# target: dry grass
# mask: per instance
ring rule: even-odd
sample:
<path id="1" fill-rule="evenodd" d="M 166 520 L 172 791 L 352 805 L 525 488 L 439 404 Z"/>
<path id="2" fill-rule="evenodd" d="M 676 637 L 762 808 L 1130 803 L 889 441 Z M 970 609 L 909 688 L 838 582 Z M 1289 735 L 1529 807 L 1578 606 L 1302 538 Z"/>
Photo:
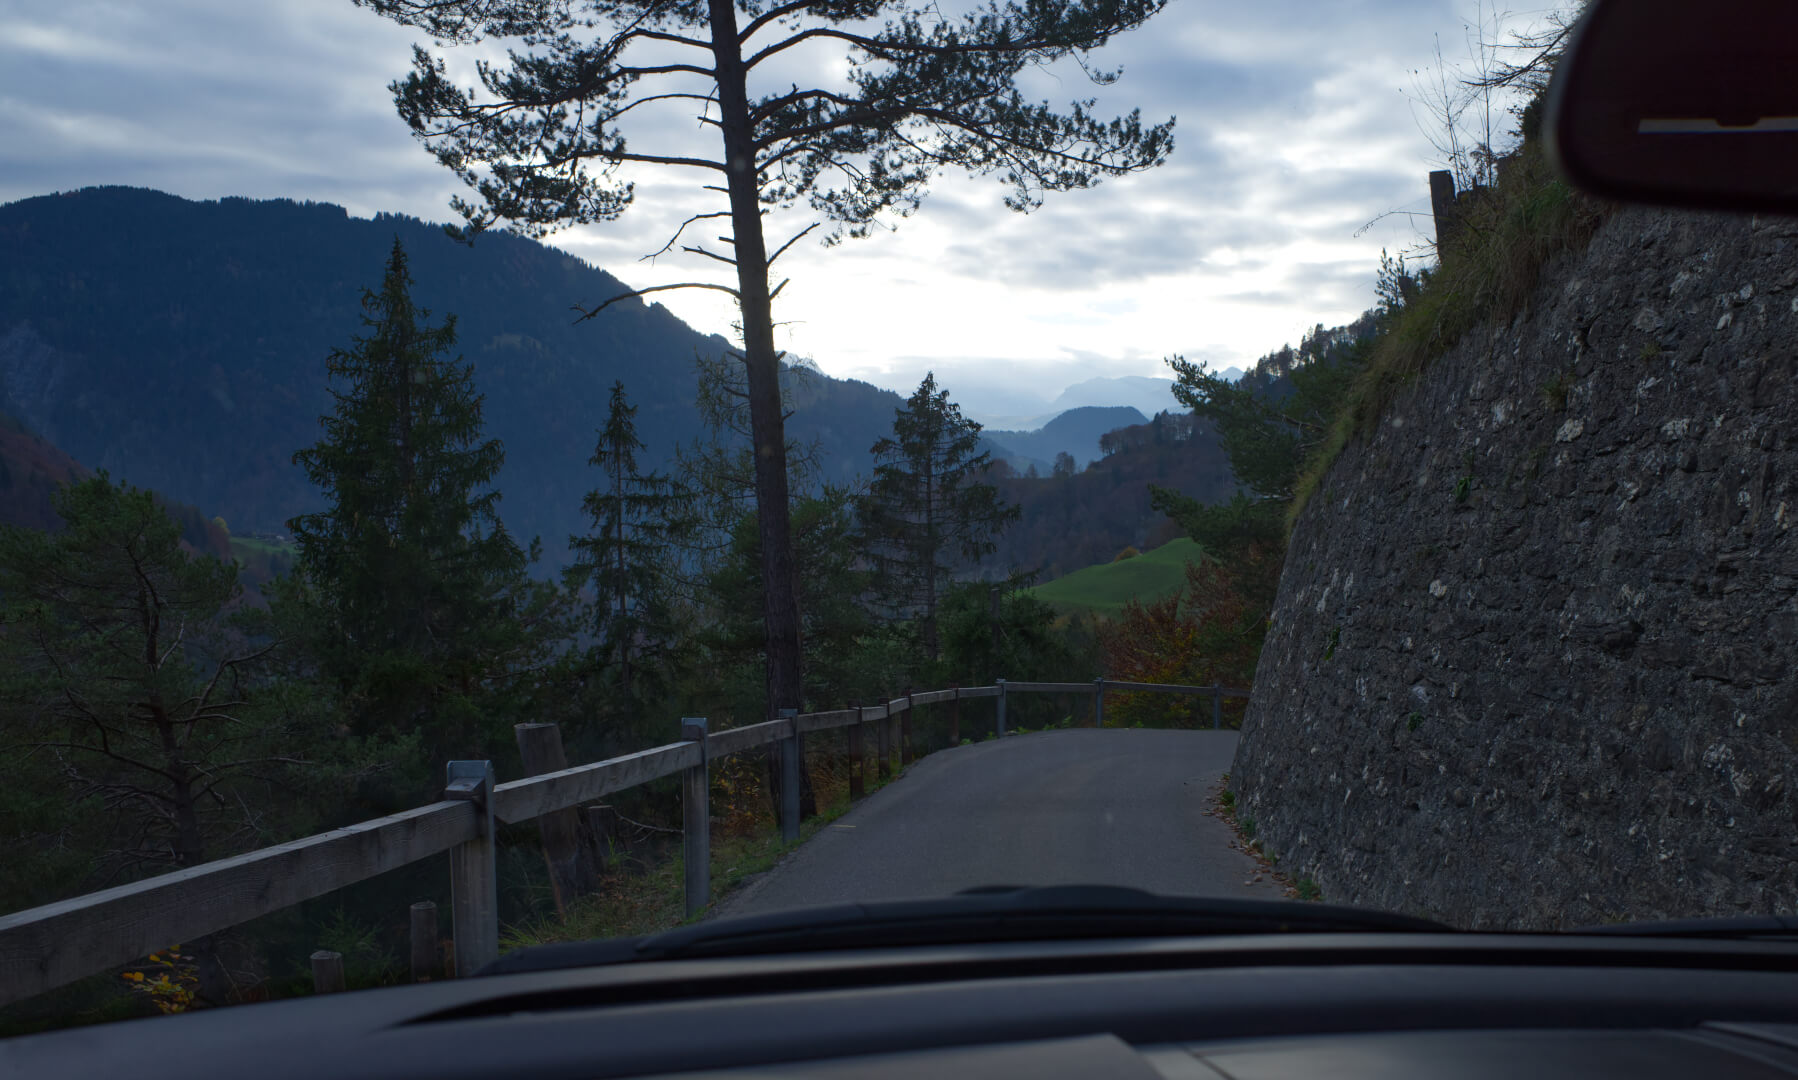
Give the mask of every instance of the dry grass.
<path id="1" fill-rule="evenodd" d="M 501 941 L 501 952 L 532 945 L 656 933 L 699 920 L 685 916 L 683 869 L 677 841 L 649 859 L 643 872 L 611 872 L 601 891 L 582 900 L 563 917 L 548 917 L 505 929 Z M 758 754 L 744 753 L 719 764 L 712 786 L 713 826 L 709 909 L 755 875 L 770 869 L 796 845 L 782 844 L 765 792 Z M 806 764 L 812 778 L 820 814 L 802 824 L 799 844 L 850 810 L 848 760 L 839 754 L 809 747 Z M 866 777 L 868 793 L 883 785 L 870 762 Z"/>
<path id="2" fill-rule="evenodd" d="M 1520 150 L 1497 186 L 1467 209 L 1464 226 L 1440 255 L 1439 264 L 1419 294 L 1397 316 L 1352 387 L 1330 433 L 1300 477 L 1288 517 L 1289 528 L 1350 439 L 1369 434 L 1401 389 L 1412 384 L 1431 362 L 1479 325 L 1508 319 L 1524 308 L 1546 265 L 1561 254 L 1583 249 L 1605 217 L 1608 207 L 1571 189 L 1556 175 L 1535 143 Z"/>

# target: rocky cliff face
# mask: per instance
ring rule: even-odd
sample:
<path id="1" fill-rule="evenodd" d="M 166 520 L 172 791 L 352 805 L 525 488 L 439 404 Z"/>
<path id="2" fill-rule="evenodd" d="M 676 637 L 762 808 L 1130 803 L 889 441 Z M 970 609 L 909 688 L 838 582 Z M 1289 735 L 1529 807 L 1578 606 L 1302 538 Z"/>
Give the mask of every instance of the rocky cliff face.
<path id="1" fill-rule="evenodd" d="M 1585 253 L 1549 269 L 1528 308 L 1510 323 L 1477 331 L 1435 362 L 1337 462 L 1297 523 L 1232 778 L 1243 810 L 1284 869 L 1316 878 L 1327 900 L 1413 912 L 1475 927 L 1563 927 L 1622 919 L 1795 910 L 1798 899 L 1798 535 L 1798 222 L 1629 209 L 1608 220 Z"/>

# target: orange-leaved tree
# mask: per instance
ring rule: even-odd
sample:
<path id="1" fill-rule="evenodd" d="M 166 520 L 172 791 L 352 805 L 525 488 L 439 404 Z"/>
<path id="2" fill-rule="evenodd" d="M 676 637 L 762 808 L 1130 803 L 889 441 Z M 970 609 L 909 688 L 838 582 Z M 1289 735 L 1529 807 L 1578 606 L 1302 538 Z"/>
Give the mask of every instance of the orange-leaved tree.
<path id="1" fill-rule="evenodd" d="M 1244 589 L 1243 566 L 1227 566 L 1207 557 L 1187 565 L 1185 583 L 1171 595 L 1151 603 L 1128 602 L 1121 616 L 1100 631 L 1108 677 L 1122 681 L 1249 687 L 1267 626 L 1266 606 L 1248 595 L 1256 590 Z M 1204 699 L 1140 693 L 1106 696 L 1107 724 L 1169 726 L 1209 725 L 1209 710 Z M 1269 558 L 1265 553 L 1251 553 L 1258 567 Z"/>

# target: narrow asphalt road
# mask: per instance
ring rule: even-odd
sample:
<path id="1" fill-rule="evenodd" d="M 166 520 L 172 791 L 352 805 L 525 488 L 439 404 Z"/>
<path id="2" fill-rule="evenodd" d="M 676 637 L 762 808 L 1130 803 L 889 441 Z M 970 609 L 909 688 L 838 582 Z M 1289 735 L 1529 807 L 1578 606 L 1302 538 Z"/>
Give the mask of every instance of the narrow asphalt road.
<path id="1" fill-rule="evenodd" d="M 941 751 L 918 762 L 907 775 L 873 795 L 720 905 L 716 917 L 730 917 L 833 903 L 937 897 L 982 885 L 1114 884 L 1168 894 L 1278 899 L 1283 894 L 1250 857 L 1229 847 L 1233 835 L 1221 820 L 1204 814 L 1219 780 L 1230 766 L 1238 739 L 1235 732 L 1079 729 L 1031 734 Z"/>

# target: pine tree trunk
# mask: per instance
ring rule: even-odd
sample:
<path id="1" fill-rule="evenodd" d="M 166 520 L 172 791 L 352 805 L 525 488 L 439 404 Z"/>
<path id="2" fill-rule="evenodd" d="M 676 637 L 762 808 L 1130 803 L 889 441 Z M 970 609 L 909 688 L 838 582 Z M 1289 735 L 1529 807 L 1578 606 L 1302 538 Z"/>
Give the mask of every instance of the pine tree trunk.
<path id="1" fill-rule="evenodd" d="M 171 783 L 170 792 L 175 828 L 173 851 L 176 866 L 183 869 L 199 866 L 207 861 L 203 835 L 198 818 L 198 801 L 194 789 L 194 775 L 182 756 L 172 723 L 167 717 L 158 695 L 153 694 L 151 704 L 164 754 L 164 766 Z M 205 1003 L 217 1006 L 230 1003 L 232 985 L 221 958 L 220 949 L 225 931 L 186 943 L 186 951 L 194 960 L 198 978 L 197 994 Z"/>
<path id="2" fill-rule="evenodd" d="M 733 0 L 710 0 L 711 24 L 742 325 L 762 566 L 766 669 L 766 719 L 775 719 L 779 709 L 801 707 L 800 630 L 790 532 L 788 479 L 779 380 L 779 355 L 774 345 L 767 251 L 762 226 L 753 132 L 748 109 L 746 83 Z M 775 751 L 768 758 L 769 789 L 777 807 L 782 804 Z"/>
<path id="3" fill-rule="evenodd" d="M 747 101 L 746 75 L 738 42 L 735 9 L 731 0 L 710 0 L 710 12 L 745 353 L 746 378 L 754 457 L 758 528 L 761 541 L 767 671 L 767 718 L 772 719 L 780 707 L 799 708 L 801 694 L 799 624 L 790 532 L 788 479 L 779 380 L 779 355 L 774 347 L 767 251 L 762 229 L 754 142 Z"/>

